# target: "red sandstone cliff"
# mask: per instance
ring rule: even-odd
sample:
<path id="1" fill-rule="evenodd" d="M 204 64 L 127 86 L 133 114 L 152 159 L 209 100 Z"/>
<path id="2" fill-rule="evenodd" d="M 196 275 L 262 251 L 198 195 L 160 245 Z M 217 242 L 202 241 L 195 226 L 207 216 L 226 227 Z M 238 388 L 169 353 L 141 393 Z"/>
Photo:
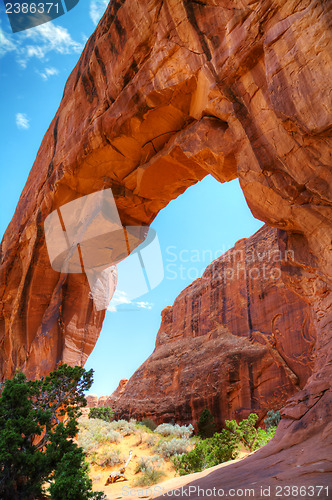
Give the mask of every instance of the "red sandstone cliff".
<path id="1" fill-rule="evenodd" d="M 177 297 L 173 305 L 164 309 L 154 352 L 133 375 L 119 397 L 118 392 L 107 399 L 99 397 L 99 405 L 111 405 L 119 416 L 140 418 L 146 416 L 161 422 L 173 420 L 183 423 L 197 422 L 201 412 L 206 406 L 210 409 L 219 425 L 226 419 L 234 418 L 243 419 L 253 410 L 263 417 L 269 409 L 280 409 L 291 395 L 304 386 L 313 368 L 315 333 L 308 305 L 285 286 L 281 279 L 280 261 L 285 258 L 292 259 L 291 255 L 280 255 L 275 229 L 265 226 L 249 238 L 238 241 L 232 249 L 209 265 L 200 279 L 196 280 Z"/>
<path id="2" fill-rule="evenodd" d="M 0 256 L 0 355 L 2 376 L 10 376 L 16 368 L 22 368 L 31 376 L 42 375 L 62 361 L 83 365 L 98 337 L 104 315 L 94 309 L 85 275 L 60 274 L 51 270 L 44 241 L 43 222 L 51 211 L 85 194 L 112 187 L 123 225 L 148 224 L 166 204 L 209 172 L 222 183 L 238 176 L 249 206 L 256 217 L 279 229 L 279 246 L 294 251 L 296 261 L 283 266 L 283 281 L 310 303 L 317 332 L 316 359 L 313 374 L 302 391 L 294 395 L 283 411 L 284 417 L 275 440 L 261 453 L 280 454 L 290 471 L 292 466 L 286 458 L 298 451 L 301 470 L 314 471 L 316 466 L 312 463 L 313 437 L 321 460 L 320 471 L 327 470 L 331 432 L 327 432 L 331 401 L 331 218 L 331 80 L 331 11 L 328 1 L 292 0 L 286 1 L 262 0 L 255 2 L 244 0 L 124 0 L 111 3 L 85 48 L 79 62 L 68 80 L 59 109 L 44 138 L 13 218 L 3 238 Z M 300 469 L 294 465 L 292 470 L 298 477 Z M 270 476 L 277 461 L 272 458 Z"/>
<path id="3" fill-rule="evenodd" d="M 11 375 L 16 368 L 22 368 L 31 376 L 43 374 L 62 361 L 83 364 L 98 338 L 104 314 L 94 309 L 85 275 L 59 274 L 51 269 L 44 241 L 43 221 L 52 210 L 85 194 L 112 186 L 123 224 L 149 224 L 161 208 L 209 172 L 222 182 L 238 176 L 251 209 L 256 216 L 288 232 L 288 244 L 293 245 L 295 234 L 300 247 L 298 273 L 318 272 L 322 276 L 331 274 L 329 263 L 330 229 L 329 195 L 331 182 L 329 137 L 330 123 L 329 105 L 330 35 L 327 27 L 331 17 L 323 4 L 312 2 L 280 2 L 262 1 L 253 8 L 245 2 L 236 3 L 230 8 L 218 1 L 197 3 L 177 0 L 156 0 L 112 2 L 86 47 L 79 62 L 68 80 L 60 107 L 43 141 L 15 214 L 2 241 L 0 277 L 0 350 L 2 375 Z M 308 299 L 314 301 L 319 317 L 326 316 L 326 300 L 310 290 Z"/>

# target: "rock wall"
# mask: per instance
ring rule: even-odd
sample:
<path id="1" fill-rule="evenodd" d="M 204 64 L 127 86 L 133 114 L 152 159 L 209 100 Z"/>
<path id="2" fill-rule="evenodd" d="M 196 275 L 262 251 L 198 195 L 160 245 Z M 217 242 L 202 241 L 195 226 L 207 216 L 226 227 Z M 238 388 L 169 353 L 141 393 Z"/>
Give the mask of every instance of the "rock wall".
<path id="1" fill-rule="evenodd" d="M 305 386 L 285 407 L 284 419 L 270 453 L 308 442 L 315 434 L 321 458 L 327 456 L 326 423 L 329 417 L 331 369 L 330 357 L 331 335 L 331 98 L 331 11 L 328 1 L 308 0 L 199 0 L 122 0 L 112 2 L 86 46 L 78 63 L 68 80 L 59 109 L 44 138 L 13 218 L 3 238 L 0 257 L 0 344 L 1 376 L 11 376 L 16 368 L 23 368 L 29 376 L 42 375 L 62 361 L 83 365 L 97 340 L 104 315 L 94 309 L 85 275 L 64 275 L 51 270 L 44 241 L 43 222 L 51 211 L 83 195 L 111 187 L 115 196 L 123 225 L 148 224 L 167 203 L 209 173 L 222 183 L 238 176 L 249 206 L 255 216 L 278 229 L 281 248 L 294 250 L 296 261 L 283 267 L 284 281 L 311 304 L 317 329 L 316 360 L 313 374 Z"/>
<path id="2" fill-rule="evenodd" d="M 281 260 L 292 259 L 292 255 L 281 255 L 277 239 L 277 230 L 265 226 L 249 238 L 238 241 L 233 248 L 209 265 L 202 276 L 185 289 L 175 300 L 174 304 L 164 309 L 154 352 L 132 376 L 119 398 L 118 391 L 109 398 L 99 398 L 98 405 L 113 406 L 118 417 L 133 418 L 151 417 L 159 423 L 174 420 L 179 423 L 196 423 L 205 406 L 210 409 L 219 428 L 225 419 L 245 419 L 251 411 L 257 412 L 260 418 L 264 417 L 269 409 L 280 409 L 291 395 L 303 388 L 312 371 L 314 358 L 315 334 L 309 306 L 300 298 L 286 287 L 281 279 Z"/>

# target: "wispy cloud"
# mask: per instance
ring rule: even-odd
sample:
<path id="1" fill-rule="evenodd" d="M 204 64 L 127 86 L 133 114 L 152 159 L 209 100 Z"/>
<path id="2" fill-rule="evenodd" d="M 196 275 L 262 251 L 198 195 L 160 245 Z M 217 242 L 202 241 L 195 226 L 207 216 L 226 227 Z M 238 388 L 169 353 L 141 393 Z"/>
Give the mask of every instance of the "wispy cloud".
<path id="1" fill-rule="evenodd" d="M 1 41 L 0 58 L 9 52 L 14 52 L 18 63 L 24 68 L 26 68 L 30 60 L 34 58 L 41 60 L 45 59 L 46 55 L 50 52 L 55 52 L 61 54 L 81 53 L 84 44 L 74 41 L 67 29 L 60 26 L 56 26 L 51 22 L 47 23 L 30 29 L 20 34 L 20 37 L 15 39 L 15 43 L 11 40 L 9 35 L 1 31 Z"/>
<path id="2" fill-rule="evenodd" d="M 84 44 L 88 41 L 89 37 L 84 33 L 82 33 L 81 36 L 82 40 Z"/>
<path id="3" fill-rule="evenodd" d="M 0 57 L 1 57 L 7 53 L 9 52 L 16 51 L 17 47 L 16 46 L 10 39 L 7 35 L 8 34 L 4 33 L 2 29 L 0 27 L 0 42 L 1 40 L 0 47 Z"/>
<path id="4" fill-rule="evenodd" d="M 153 304 L 146 301 L 141 301 L 143 302 L 136 302 L 136 303 L 138 307 L 139 308 L 148 309 L 152 309 Z"/>
<path id="5" fill-rule="evenodd" d="M 48 80 L 49 77 L 54 76 L 59 74 L 59 72 L 56 68 L 52 67 L 47 67 L 42 71 L 38 71 L 38 73 L 45 81 Z"/>
<path id="6" fill-rule="evenodd" d="M 90 12 L 89 10 L 90 17 L 95 26 L 96 26 L 104 13 L 108 4 L 108 0 L 92 0 L 90 4 Z"/>
<path id="7" fill-rule="evenodd" d="M 29 120 L 26 114 L 22 113 L 17 113 L 16 116 L 16 124 L 19 129 L 29 129 L 30 127 Z"/>
<path id="8" fill-rule="evenodd" d="M 131 305 L 132 309 L 152 309 L 153 305 L 153 304 L 146 301 L 134 301 L 130 300 L 126 292 L 118 290 L 116 290 L 108 307 L 108 311 L 115 312 L 117 311 L 119 306 L 126 305 Z"/>

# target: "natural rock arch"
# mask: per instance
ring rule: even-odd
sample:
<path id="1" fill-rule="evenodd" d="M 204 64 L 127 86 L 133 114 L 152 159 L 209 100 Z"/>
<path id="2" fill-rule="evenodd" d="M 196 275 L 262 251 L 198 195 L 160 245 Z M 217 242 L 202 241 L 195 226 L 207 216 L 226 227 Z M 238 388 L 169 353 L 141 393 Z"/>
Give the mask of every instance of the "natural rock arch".
<path id="1" fill-rule="evenodd" d="M 280 230 L 280 245 L 295 250 L 296 264 L 285 267 L 285 281 L 313 304 L 318 332 L 316 371 L 301 394 L 292 400 L 285 411 L 286 418 L 279 432 L 279 448 L 291 434 L 294 444 L 323 429 L 326 425 L 331 371 L 327 356 L 330 343 L 329 315 L 331 274 L 330 256 L 331 224 L 331 103 L 329 99 L 331 76 L 331 16 L 327 2 L 281 2 L 268 0 L 257 2 L 213 0 L 194 2 L 187 0 L 122 0 L 111 3 L 68 80 L 59 109 L 45 136 L 14 216 L 5 234 L 1 248 L 1 308 L 0 312 L 2 376 L 10 376 L 16 368 L 22 368 L 31 376 L 37 376 L 53 368 L 60 361 L 83 365 L 97 340 L 104 316 L 94 309 L 85 275 L 60 275 L 50 268 L 43 234 L 43 221 L 52 210 L 85 194 L 112 187 L 123 224 L 148 224 L 167 203 L 209 172 L 222 183 L 238 176 L 249 206 L 255 216 Z"/>

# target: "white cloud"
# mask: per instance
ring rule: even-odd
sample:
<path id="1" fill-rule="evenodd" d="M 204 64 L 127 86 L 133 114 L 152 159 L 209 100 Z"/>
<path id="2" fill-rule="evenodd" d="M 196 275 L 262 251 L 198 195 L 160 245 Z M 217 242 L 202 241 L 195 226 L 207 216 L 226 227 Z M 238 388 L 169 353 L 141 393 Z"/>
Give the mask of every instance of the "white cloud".
<path id="1" fill-rule="evenodd" d="M 108 311 L 115 312 L 117 311 L 117 307 L 125 304 L 129 305 L 130 304 L 135 309 L 152 309 L 153 304 L 146 301 L 134 301 L 130 300 L 126 292 L 118 290 L 116 290 L 108 307 Z"/>
<path id="2" fill-rule="evenodd" d="M 9 52 L 15 52 L 18 63 L 25 69 L 29 61 L 33 58 L 43 60 L 49 52 L 54 52 L 65 55 L 75 53 L 80 53 L 83 49 L 83 44 L 72 39 L 70 34 L 67 29 L 60 26 L 56 26 L 51 22 L 44 24 L 20 33 L 20 37 L 15 38 L 15 43 L 10 40 L 10 36 L 1 32 L 1 41 L 0 58 Z"/>
<path id="3" fill-rule="evenodd" d="M 39 71 L 38 73 L 45 81 L 49 79 L 48 78 L 52 76 L 60 74 L 59 73 L 59 72 L 56 68 L 52 67 L 45 67 L 43 71 Z"/>
<path id="4" fill-rule="evenodd" d="M 22 113 L 17 113 L 16 116 L 16 124 L 19 129 L 29 129 L 30 127 L 29 120 L 26 114 Z"/>
<path id="5" fill-rule="evenodd" d="M 75 52 L 79 53 L 82 49 L 82 44 L 73 40 L 67 29 L 63 27 L 54 25 L 51 21 L 47 23 L 26 31 L 26 38 L 38 42 L 37 46 L 41 48 L 45 53 L 52 50 L 62 54 L 67 54 Z"/>
<path id="6" fill-rule="evenodd" d="M 44 52 L 41 47 L 28 45 L 27 47 L 26 45 L 26 54 L 27 58 L 36 57 L 40 59 L 41 59 L 45 56 Z"/>
<path id="7" fill-rule="evenodd" d="M 108 4 L 108 0 L 92 0 L 90 4 L 90 12 L 89 10 L 90 17 L 94 25 L 97 25 L 99 21 L 104 13 Z"/>
<path id="8" fill-rule="evenodd" d="M 138 302 L 136 303 L 138 307 L 139 308 L 148 309 L 152 309 L 153 304 L 146 301 L 147 302 L 141 301 L 143 302 Z"/>
<path id="9" fill-rule="evenodd" d="M 125 292 L 118 290 L 116 290 L 108 307 L 108 310 L 112 312 L 116 312 L 117 308 L 117 306 L 124 304 L 131 304 L 131 300 L 130 300 Z"/>
<path id="10" fill-rule="evenodd" d="M 88 41 L 89 37 L 84 33 L 82 33 L 81 36 L 82 40 L 84 44 Z"/>
<path id="11" fill-rule="evenodd" d="M 12 51 L 16 51 L 16 46 L 7 36 L 0 27 L 0 38 L 1 42 L 0 47 L 0 57 L 1 57 L 7 53 Z"/>

